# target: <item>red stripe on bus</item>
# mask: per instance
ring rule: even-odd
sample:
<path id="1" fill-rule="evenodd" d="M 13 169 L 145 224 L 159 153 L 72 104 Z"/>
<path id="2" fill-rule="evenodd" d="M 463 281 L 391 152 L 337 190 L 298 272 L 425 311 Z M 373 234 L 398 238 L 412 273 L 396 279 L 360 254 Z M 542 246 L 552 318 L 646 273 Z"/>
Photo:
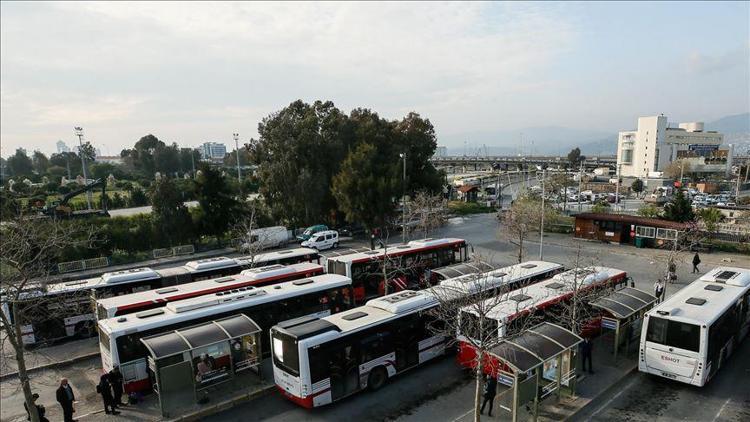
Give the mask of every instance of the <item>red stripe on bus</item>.
<path id="1" fill-rule="evenodd" d="M 408 251 L 400 251 L 389 252 L 388 255 L 390 257 L 405 255 L 411 253 L 422 252 L 430 250 L 451 247 L 458 245 L 461 246 L 465 246 L 465 240 L 456 242 L 431 246 L 417 249 L 413 249 Z M 353 260 L 352 263 L 358 263 L 369 262 L 382 259 L 382 255 L 371 258 L 362 258 L 357 260 Z"/>

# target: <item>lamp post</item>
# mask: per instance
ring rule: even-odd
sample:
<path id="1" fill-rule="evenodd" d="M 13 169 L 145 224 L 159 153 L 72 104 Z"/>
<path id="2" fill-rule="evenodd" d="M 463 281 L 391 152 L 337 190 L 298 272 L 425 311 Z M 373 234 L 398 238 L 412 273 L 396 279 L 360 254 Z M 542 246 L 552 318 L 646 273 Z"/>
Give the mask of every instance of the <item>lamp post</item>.
<path id="1" fill-rule="evenodd" d="M 235 145 L 236 149 L 235 149 L 237 169 L 238 179 L 238 185 L 240 194 L 242 193 L 241 176 L 240 161 L 239 150 L 238 146 L 239 134 L 237 133 L 233 133 L 233 138 L 235 142 Z"/>
<path id="2" fill-rule="evenodd" d="M 74 134 L 78 137 L 79 141 L 79 152 L 81 159 L 82 163 L 82 167 L 84 179 L 84 186 L 88 184 L 88 180 L 87 167 L 84 153 L 83 152 L 83 146 L 82 142 L 83 134 L 83 127 L 74 127 Z M 86 193 L 87 209 L 91 211 L 91 191 L 87 189 Z"/>
<path id="3" fill-rule="evenodd" d="M 403 160 L 403 168 L 402 191 L 402 239 L 403 243 L 406 243 L 406 220 L 405 222 L 406 214 L 406 205 L 405 201 L 406 185 L 406 152 L 398 154 Z"/>
<path id="4" fill-rule="evenodd" d="M 616 174 L 617 180 L 616 187 L 615 202 L 615 206 L 617 210 L 620 210 L 619 199 L 620 180 L 621 174 L 621 164 L 618 164 L 617 167 L 617 176 Z"/>
<path id="5" fill-rule="evenodd" d="M 542 200 L 541 212 L 540 235 L 539 261 L 543 260 L 543 246 L 544 226 L 545 204 L 545 187 L 546 169 L 542 169 L 542 178 L 541 182 L 542 188 L 541 196 Z"/>

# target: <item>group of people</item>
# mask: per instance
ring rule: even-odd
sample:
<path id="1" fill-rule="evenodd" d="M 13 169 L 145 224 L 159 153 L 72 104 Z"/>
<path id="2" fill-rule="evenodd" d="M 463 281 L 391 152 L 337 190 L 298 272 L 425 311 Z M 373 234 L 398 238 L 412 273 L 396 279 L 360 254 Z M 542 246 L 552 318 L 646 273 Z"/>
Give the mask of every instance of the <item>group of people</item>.
<path id="1" fill-rule="evenodd" d="M 656 303 L 662 302 L 664 294 L 665 286 L 663 281 L 660 279 L 655 282 L 654 287 L 654 295 L 656 298 Z M 668 267 L 667 278 L 666 276 L 667 281 L 671 283 L 677 280 L 676 269 L 676 264 L 671 261 Z M 700 273 L 698 266 L 701 262 L 699 254 L 695 253 L 692 262 L 693 266 L 692 273 Z"/>
<path id="2" fill-rule="evenodd" d="M 97 393 L 101 395 L 104 403 L 105 413 L 116 415 L 121 413 L 116 409 L 127 404 L 121 402 L 123 393 L 123 377 L 117 366 L 111 371 L 100 376 L 100 381 L 96 388 Z M 56 398 L 62 409 L 64 422 L 77 422 L 73 417 L 75 411 L 74 404 L 76 400 L 74 392 L 67 379 L 63 378 L 60 382 L 60 386 L 56 391 Z M 36 405 L 38 413 L 42 422 L 49 421 L 44 417 L 45 411 L 44 406 L 40 405 Z M 25 405 L 27 413 L 30 421 L 29 408 Z M 33 398 L 36 399 L 40 396 L 34 393 Z"/>

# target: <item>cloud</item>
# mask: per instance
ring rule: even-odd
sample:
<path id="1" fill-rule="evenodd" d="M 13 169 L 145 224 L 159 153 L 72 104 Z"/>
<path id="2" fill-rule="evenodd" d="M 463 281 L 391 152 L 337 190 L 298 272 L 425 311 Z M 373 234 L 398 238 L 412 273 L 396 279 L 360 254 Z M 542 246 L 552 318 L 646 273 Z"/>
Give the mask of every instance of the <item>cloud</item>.
<path id="1" fill-rule="evenodd" d="M 687 65 L 689 70 L 694 73 L 703 74 L 709 74 L 726 71 L 736 67 L 742 66 L 747 67 L 750 60 L 750 44 L 746 44 L 735 49 L 718 54 L 707 54 L 696 51 L 691 52 L 687 59 Z"/>

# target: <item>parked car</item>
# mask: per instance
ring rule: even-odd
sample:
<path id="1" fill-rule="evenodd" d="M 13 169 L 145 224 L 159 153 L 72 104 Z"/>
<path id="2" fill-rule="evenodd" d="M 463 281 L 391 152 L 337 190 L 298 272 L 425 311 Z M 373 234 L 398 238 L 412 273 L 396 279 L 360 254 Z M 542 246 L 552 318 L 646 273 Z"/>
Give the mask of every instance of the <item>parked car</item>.
<path id="1" fill-rule="evenodd" d="M 304 232 L 296 237 L 299 241 L 305 241 L 309 239 L 312 235 L 322 231 L 326 231 L 329 230 L 327 226 L 322 224 L 320 225 L 315 225 L 311 226 L 304 230 Z"/>
<path id="2" fill-rule="evenodd" d="M 286 227 L 280 226 L 276 226 L 272 227 L 269 227 L 254 229 L 249 232 L 245 241 L 240 248 L 246 252 L 252 250 L 260 250 L 270 248 L 285 246 L 289 240 L 289 235 Z"/>
<path id="3" fill-rule="evenodd" d="M 339 235 L 342 237 L 352 237 L 357 235 L 361 235 L 365 233 L 365 228 L 359 224 L 356 223 L 345 226 L 338 229 Z"/>
<path id="4" fill-rule="evenodd" d="M 314 233 L 309 239 L 302 242 L 300 246 L 319 250 L 323 250 L 333 248 L 337 248 L 339 244 L 339 232 L 332 230 L 327 230 Z"/>

